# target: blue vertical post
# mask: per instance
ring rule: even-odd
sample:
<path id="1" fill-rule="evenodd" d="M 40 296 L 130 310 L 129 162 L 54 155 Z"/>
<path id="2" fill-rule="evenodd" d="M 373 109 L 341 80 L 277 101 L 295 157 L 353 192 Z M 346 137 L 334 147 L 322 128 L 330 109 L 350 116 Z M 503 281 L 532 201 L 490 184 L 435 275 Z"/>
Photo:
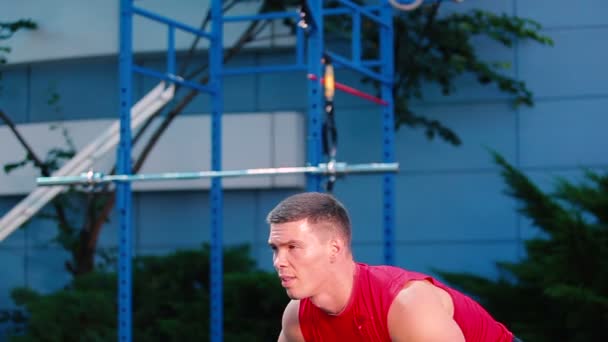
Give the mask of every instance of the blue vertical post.
<path id="1" fill-rule="evenodd" d="M 388 173 L 383 176 L 383 218 L 384 240 L 384 263 L 390 265 L 394 265 L 395 256 L 395 174 Z M 380 17 L 388 25 L 380 27 L 380 49 L 381 73 L 384 79 L 389 80 L 394 80 L 394 37 L 393 20 L 392 16 L 393 10 L 388 1 L 385 1 L 381 9 Z M 393 82 L 390 83 L 382 82 L 381 89 L 382 98 L 389 104 L 383 108 L 382 122 L 383 120 L 383 161 L 387 163 L 395 162 L 394 133 L 394 109 Z"/>
<path id="2" fill-rule="evenodd" d="M 212 181 L 210 196 L 211 210 L 211 253 L 210 278 L 211 284 L 210 291 L 211 297 L 210 318 L 211 342 L 223 342 L 223 239 L 222 235 L 223 223 L 223 202 L 222 181 L 220 177 L 214 177 Z M 223 64 L 223 14 L 221 0 L 213 0 L 211 5 L 212 31 L 210 54 L 210 86 L 215 90 L 211 97 L 212 107 L 211 129 L 212 149 L 212 170 L 218 171 L 222 169 L 222 132 L 223 92 L 222 72 Z"/>
<path id="3" fill-rule="evenodd" d="M 296 28 L 296 65 L 300 66 L 305 64 L 304 63 L 304 54 L 305 46 L 304 48 L 305 38 L 305 33 L 303 28 L 298 25 Z"/>
<path id="4" fill-rule="evenodd" d="M 132 271 L 131 267 L 132 255 L 132 220 L 131 187 L 130 182 L 118 182 L 116 193 L 120 220 L 119 234 L 118 307 L 118 340 L 122 342 L 130 342 L 132 338 Z M 131 127 L 132 77 L 132 0 L 120 0 L 120 42 L 119 51 L 120 107 L 120 141 L 117 153 L 117 173 L 127 175 L 131 173 Z"/>
<path id="5" fill-rule="evenodd" d="M 352 10 L 352 34 L 351 45 L 352 53 L 351 51 L 353 61 L 356 65 L 360 65 L 361 61 L 362 50 L 361 43 L 361 14 L 357 11 Z"/>
<path id="6" fill-rule="evenodd" d="M 324 49 L 323 24 L 323 0 L 309 0 L 308 2 L 311 18 L 308 19 L 312 24 L 309 30 L 307 42 L 308 48 L 308 73 L 317 77 L 314 79 L 309 79 L 308 84 L 308 111 L 307 154 L 308 164 L 316 166 L 321 162 L 321 135 L 323 102 L 321 85 L 320 80 L 322 76 L 322 65 L 321 61 Z M 321 176 L 311 174 L 307 174 L 307 191 L 321 191 Z"/>
<path id="7" fill-rule="evenodd" d="M 175 27 L 172 25 L 168 25 L 168 32 L 167 55 L 167 72 L 170 77 L 174 78 L 176 74 L 175 67 L 176 69 L 175 46 Z"/>

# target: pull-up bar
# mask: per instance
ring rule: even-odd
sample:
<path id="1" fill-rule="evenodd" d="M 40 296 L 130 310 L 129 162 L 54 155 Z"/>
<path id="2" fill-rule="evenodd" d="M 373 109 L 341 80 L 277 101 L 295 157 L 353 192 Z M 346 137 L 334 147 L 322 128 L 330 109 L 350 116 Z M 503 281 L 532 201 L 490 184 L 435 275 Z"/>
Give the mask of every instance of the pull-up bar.
<path id="1" fill-rule="evenodd" d="M 389 172 L 397 172 L 399 169 L 399 163 L 387 163 L 349 164 L 341 162 L 331 162 L 329 163 L 322 163 L 317 166 L 266 168 L 235 170 L 211 171 L 189 172 L 177 172 L 153 174 L 111 175 L 105 175 L 102 173 L 90 171 L 77 176 L 38 177 L 37 184 L 42 186 L 61 185 L 84 184 L 89 185 L 114 182 L 154 181 L 169 180 L 180 180 L 214 178 L 220 178 L 251 176 L 265 176 L 295 174 L 306 174 L 329 175 L 363 174 Z"/>

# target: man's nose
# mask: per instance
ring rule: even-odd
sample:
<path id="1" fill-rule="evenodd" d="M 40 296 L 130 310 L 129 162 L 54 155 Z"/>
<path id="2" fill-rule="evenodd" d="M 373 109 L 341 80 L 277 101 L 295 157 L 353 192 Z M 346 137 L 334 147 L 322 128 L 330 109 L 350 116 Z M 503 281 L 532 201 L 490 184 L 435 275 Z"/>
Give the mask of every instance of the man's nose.
<path id="1" fill-rule="evenodd" d="M 281 268 L 286 266 L 286 260 L 285 253 L 280 250 L 276 250 L 274 254 L 274 261 L 273 259 L 274 268 L 278 270 Z"/>

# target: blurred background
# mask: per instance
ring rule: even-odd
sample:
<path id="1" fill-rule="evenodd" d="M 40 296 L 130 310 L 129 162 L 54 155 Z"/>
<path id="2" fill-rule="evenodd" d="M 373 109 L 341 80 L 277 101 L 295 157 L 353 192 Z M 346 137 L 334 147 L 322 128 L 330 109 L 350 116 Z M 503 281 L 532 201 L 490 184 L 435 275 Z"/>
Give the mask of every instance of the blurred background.
<path id="1" fill-rule="evenodd" d="M 395 177 L 395 265 L 435 276 L 479 299 L 496 316 L 526 341 L 601 341 L 608 337 L 600 328 L 608 323 L 608 185 L 607 170 L 608 46 L 608 2 L 599 0 L 572 1 L 466 0 L 462 2 L 428 1 L 408 12 L 394 9 L 395 37 L 395 158 L 400 168 Z M 119 1 L 0 1 L 0 115 L 0 216 L 5 216 L 37 188 L 36 177 L 52 174 L 119 118 Z M 0 340 L 31 341 L 116 340 L 116 259 L 120 232 L 113 186 L 100 188 L 72 187 L 36 212 L 17 230 L 0 227 L 6 234 L 0 242 Z M 134 340 L 209 340 L 209 297 L 210 183 L 207 179 L 133 183 Z M 223 233 L 226 250 L 224 296 L 226 341 L 263 341 L 276 338 L 286 297 L 273 275 L 265 215 L 284 197 L 307 189 L 304 175 L 226 179 L 224 183 Z M 307 159 L 308 80 L 304 71 L 226 76 L 224 80 L 223 169 L 305 166 Z M 137 173 L 184 172 L 211 169 L 210 96 L 179 87 L 172 98 L 134 132 L 133 163 Z M 295 22 L 279 19 L 224 24 L 225 67 L 253 67 L 295 63 Z M 332 193 L 348 207 L 353 221 L 353 246 L 356 259 L 369 264 L 384 264 L 382 175 L 351 175 L 337 180 Z M 337 160 L 352 163 L 382 162 L 382 106 L 338 90 L 333 101 L 338 138 Z M 134 16 L 133 27 L 134 63 L 164 73 L 168 46 L 165 26 Z M 175 38 L 177 75 L 204 83 L 208 74 L 208 43 L 178 29 Z M 136 6 L 193 27 L 209 29 L 209 1 L 135 0 Z M 303 1 L 222 1 L 227 16 L 298 10 Z M 346 14 L 325 19 L 325 45 L 350 57 L 352 22 Z M 336 81 L 378 97 L 378 85 L 356 72 L 341 67 L 335 71 Z M 361 21 L 363 56 L 378 58 L 379 33 L 371 21 Z M 151 92 L 160 80 L 137 74 L 133 78 L 133 104 Z M 116 148 L 96 157 L 90 169 L 110 174 L 115 164 Z M 366 1 L 368 5 L 388 6 L 387 1 Z M 329 9 L 340 2 L 324 1 Z"/>

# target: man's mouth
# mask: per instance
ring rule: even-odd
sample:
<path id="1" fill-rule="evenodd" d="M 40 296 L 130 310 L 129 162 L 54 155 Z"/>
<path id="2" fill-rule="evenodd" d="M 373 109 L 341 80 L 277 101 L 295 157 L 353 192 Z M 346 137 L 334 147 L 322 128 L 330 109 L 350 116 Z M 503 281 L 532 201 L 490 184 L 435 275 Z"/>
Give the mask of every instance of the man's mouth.
<path id="1" fill-rule="evenodd" d="M 294 282 L 296 278 L 291 276 L 280 276 L 281 284 L 284 287 L 288 287 Z"/>

